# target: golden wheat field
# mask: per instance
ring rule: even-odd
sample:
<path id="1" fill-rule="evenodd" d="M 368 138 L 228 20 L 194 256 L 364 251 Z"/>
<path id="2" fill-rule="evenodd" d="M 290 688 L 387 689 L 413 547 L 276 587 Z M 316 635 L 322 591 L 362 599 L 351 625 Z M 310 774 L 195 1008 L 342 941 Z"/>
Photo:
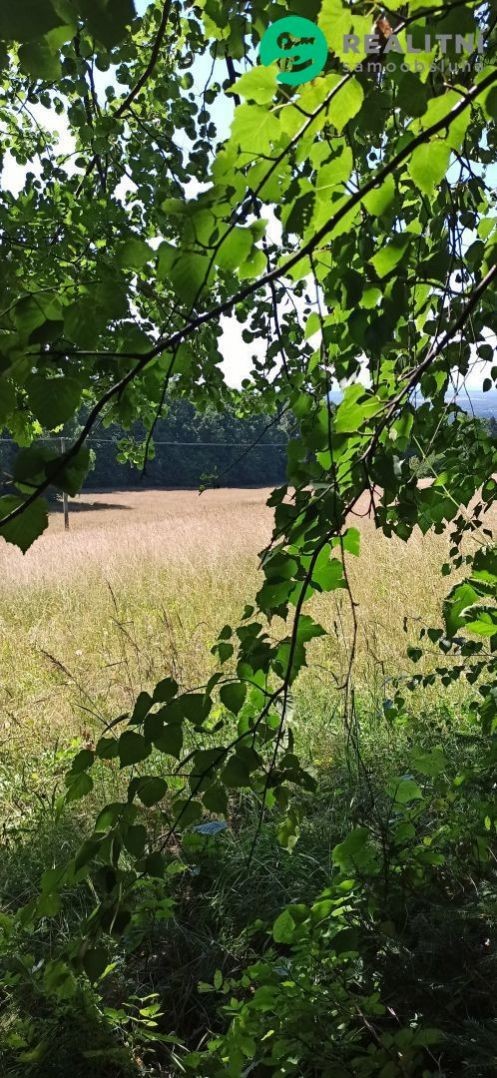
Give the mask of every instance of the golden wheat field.
<path id="1" fill-rule="evenodd" d="M 203 683 L 214 662 L 210 650 L 222 625 L 235 622 L 258 588 L 258 553 L 270 539 L 273 512 L 265 505 L 269 490 L 223 489 L 199 494 L 193 491 L 153 491 L 85 494 L 71 503 L 70 532 L 64 532 L 62 512 L 52 513 L 48 530 L 26 555 L 1 541 L 0 650 L 0 735 L 3 742 L 45 746 L 59 738 L 88 737 L 102 724 L 127 709 L 138 692 L 170 672 L 185 689 Z M 408 544 L 383 538 L 366 514 L 353 518 L 363 537 L 361 556 L 347 559 L 359 626 L 354 679 L 359 692 L 373 700 L 382 695 L 392 673 L 413 672 L 404 652 L 423 623 L 439 624 L 441 601 L 449 584 L 438 572 L 447 555 L 448 537 L 414 535 Z M 332 696 L 346 669 L 351 635 L 350 603 L 345 592 L 315 597 L 312 612 L 330 632 L 328 637 L 315 641 L 296 694 L 297 708 L 324 729 L 334 705 Z M 282 627 L 273 624 L 269 631 L 275 635 Z"/>

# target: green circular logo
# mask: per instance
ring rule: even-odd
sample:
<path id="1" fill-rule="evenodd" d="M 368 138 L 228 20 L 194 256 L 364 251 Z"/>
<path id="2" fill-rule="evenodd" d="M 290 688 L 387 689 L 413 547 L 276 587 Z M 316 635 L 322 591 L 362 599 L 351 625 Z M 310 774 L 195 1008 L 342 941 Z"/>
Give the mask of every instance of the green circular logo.
<path id="1" fill-rule="evenodd" d="M 278 82 L 295 86 L 309 81 L 321 73 L 325 66 L 328 54 L 328 43 L 322 30 L 311 20 L 298 16 L 290 16 L 277 21 L 268 28 L 261 42 L 260 51 L 260 60 L 264 66 L 268 66 L 276 59 L 292 60 L 291 68 L 281 71 L 278 76 Z"/>

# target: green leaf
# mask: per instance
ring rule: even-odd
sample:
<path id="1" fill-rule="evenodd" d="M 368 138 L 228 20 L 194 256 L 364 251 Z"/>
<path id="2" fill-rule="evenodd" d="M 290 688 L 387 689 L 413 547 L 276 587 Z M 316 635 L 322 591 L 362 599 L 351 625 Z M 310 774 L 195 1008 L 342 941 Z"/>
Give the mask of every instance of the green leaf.
<path id="1" fill-rule="evenodd" d="M 94 752 L 88 749 L 82 749 L 76 756 L 73 762 L 71 770 L 71 774 L 78 774 L 86 770 L 92 766 L 95 756 Z"/>
<path id="2" fill-rule="evenodd" d="M 103 839 L 100 837 L 95 837 L 84 842 L 77 853 L 74 862 L 74 870 L 76 874 L 82 869 L 89 865 L 94 859 L 101 848 Z"/>
<path id="3" fill-rule="evenodd" d="M 396 782 L 392 782 L 389 786 L 389 791 L 392 795 L 397 803 L 402 804 L 408 804 L 412 801 L 422 799 L 423 795 L 418 785 L 413 779 L 407 778 L 403 778 Z"/>
<path id="4" fill-rule="evenodd" d="M 346 182 L 350 177 L 353 167 L 353 161 L 352 152 L 348 146 L 344 146 L 339 155 L 334 157 L 331 161 L 319 167 L 317 171 L 316 184 L 316 194 L 318 199 L 326 201 L 329 205 L 330 195 L 337 186 Z"/>
<path id="5" fill-rule="evenodd" d="M 341 843 L 335 846 L 332 852 L 332 858 L 334 863 L 345 872 L 353 871 L 359 869 L 365 869 L 370 866 L 373 855 L 369 833 L 365 827 L 358 827 L 353 829 Z"/>
<path id="6" fill-rule="evenodd" d="M 58 890 L 64 878 L 65 872 L 65 866 L 54 869 L 49 869 L 44 872 L 41 879 L 41 888 L 43 894 L 49 894 Z"/>
<path id="7" fill-rule="evenodd" d="M 152 853 L 146 858 L 144 866 L 144 871 L 149 875 L 153 877 L 163 879 L 166 869 L 166 859 L 162 854 L 157 851 Z"/>
<path id="8" fill-rule="evenodd" d="M 342 544 L 344 551 L 345 551 L 357 557 L 359 556 L 360 552 L 361 535 L 358 529 L 353 527 L 347 529 L 342 538 Z"/>
<path id="9" fill-rule="evenodd" d="M 277 918 L 274 922 L 272 932 L 275 943 L 292 944 L 296 925 L 289 911 L 285 909 Z"/>
<path id="10" fill-rule="evenodd" d="M 124 835 L 123 841 L 125 846 L 129 853 L 136 857 L 142 856 L 145 846 L 147 838 L 147 831 L 144 825 L 138 824 L 129 827 Z"/>
<path id="11" fill-rule="evenodd" d="M 430 1047 L 444 1042 L 446 1035 L 441 1029 L 435 1028 L 423 1028 L 415 1029 L 412 1042 L 415 1045 L 420 1045 L 424 1047 Z"/>
<path id="12" fill-rule="evenodd" d="M 330 547 L 328 544 L 321 552 L 317 559 L 312 576 L 312 585 L 317 587 L 320 591 L 327 592 L 346 587 L 346 583 L 341 562 L 336 558 L 330 557 Z"/>
<path id="13" fill-rule="evenodd" d="M 328 113 L 331 121 L 337 129 L 340 134 L 343 131 L 346 125 L 360 110 L 364 101 L 364 92 L 360 83 L 357 78 L 353 77 L 345 81 L 339 92 L 331 99 L 328 109 Z"/>
<path id="14" fill-rule="evenodd" d="M 145 718 L 153 705 L 153 700 L 149 693 L 141 691 L 136 700 L 131 719 L 132 723 L 138 725 L 142 724 Z"/>
<path id="15" fill-rule="evenodd" d="M 54 487 L 65 491 L 73 496 L 78 493 L 88 471 L 90 460 L 89 449 L 83 448 L 64 465 L 64 456 L 59 456 L 56 451 L 45 446 L 35 444 L 20 451 L 15 459 L 13 472 L 16 482 L 27 493 L 31 492 L 33 485 L 39 485 L 48 478 Z"/>
<path id="16" fill-rule="evenodd" d="M 86 21 L 90 31 L 106 48 L 111 48 L 125 38 L 127 28 L 137 14 L 133 0 L 78 0 L 78 7 L 82 16 Z"/>
<path id="17" fill-rule="evenodd" d="M 119 743 L 117 739 L 112 737 L 101 737 L 97 743 L 95 752 L 98 758 L 103 759 L 112 759 L 118 757 L 119 753 Z"/>
<path id="18" fill-rule="evenodd" d="M 164 729 L 158 735 L 153 737 L 153 741 L 156 748 L 161 752 L 179 759 L 182 751 L 184 737 L 182 726 L 177 723 L 172 723 L 162 728 Z"/>
<path id="19" fill-rule="evenodd" d="M 21 46 L 19 53 L 20 63 L 23 71 L 35 78 L 47 81 L 56 81 L 61 75 L 62 71 L 58 51 L 51 46 L 46 38 L 42 38 L 39 42 L 29 42 Z"/>
<path id="20" fill-rule="evenodd" d="M 17 546 L 25 553 L 33 543 L 44 531 L 48 526 L 48 507 L 46 502 L 43 498 L 39 498 L 28 507 L 17 517 L 7 524 L 2 524 L 1 520 L 16 509 L 24 504 L 24 498 L 12 495 L 0 497 L 0 537 L 5 539 L 9 543 Z"/>
<path id="21" fill-rule="evenodd" d="M 400 77 L 397 92 L 396 104 L 402 108 L 408 115 L 419 117 L 425 113 L 428 105 L 428 93 L 427 88 L 417 75 L 412 72 L 406 72 Z"/>
<path id="22" fill-rule="evenodd" d="M 134 797 L 135 793 L 146 807 L 151 807 L 163 799 L 168 789 L 167 782 L 160 777 L 154 776 L 148 776 L 135 779 L 130 784 L 128 796 Z"/>
<path id="23" fill-rule="evenodd" d="M 68 375 L 47 378 L 40 374 L 36 374 L 29 377 L 26 383 L 29 404 L 35 416 L 45 429 L 54 429 L 68 420 L 76 410 L 81 399 L 82 387 L 78 380 Z"/>
<path id="24" fill-rule="evenodd" d="M 142 269 L 155 255 L 153 249 L 143 240 L 134 237 L 127 240 L 123 246 L 117 251 L 117 263 L 120 267 L 138 270 Z"/>
<path id="25" fill-rule="evenodd" d="M 211 270 L 211 259 L 205 254 L 184 254 L 172 264 L 169 275 L 174 288 L 181 300 L 189 305 L 193 304 L 202 293 L 209 287 L 212 275 Z"/>
<path id="26" fill-rule="evenodd" d="M 241 76 L 233 86 L 229 88 L 228 92 L 253 101 L 261 105 L 269 104 L 272 100 L 277 90 L 277 71 L 275 67 L 257 66 L 248 71 Z"/>
<path id="27" fill-rule="evenodd" d="M 125 731 L 121 736 L 119 740 L 119 753 L 121 768 L 129 766 L 145 759 L 150 755 L 151 747 L 142 735 L 132 731 Z"/>
<path id="28" fill-rule="evenodd" d="M 83 446 L 76 455 L 70 459 L 60 472 L 60 457 L 57 464 L 48 463 L 46 469 L 47 477 L 51 479 L 53 486 L 60 490 L 64 491 L 74 497 L 79 493 L 90 468 L 90 450 Z"/>
<path id="29" fill-rule="evenodd" d="M 184 716 L 189 721 L 195 726 L 199 726 L 203 724 L 211 711 L 212 703 L 211 699 L 205 694 L 193 693 L 182 696 L 178 702 Z"/>
<path id="30" fill-rule="evenodd" d="M 215 652 L 216 650 L 218 655 L 221 663 L 225 663 L 232 656 L 234 652 L 234 648 L 232 644 L 221 641 L 218 645 L 215 645 Z M 214 648 L 213 651 L 214 654 Z"/>
<path id="31" fill-rule="evenodd" d="M 236 752 L 237 756 L 240 757 L 246 766 L 249 773 L 257 770 L 261 763 L 261 758 L 257 752 L 248 744 L 242 743 L 237 745 Z M 208 750 L 212 753 L 217 750 Z"/>
<path id="32" fill-rule="evenodd" d="M 482 106 L 487 119 L 493 120 L 497 119 L 497 86 L 492 86 L 480 99 L 482 102 Z"/>
<path id="33" fill-rule="evenodd" d="M 408 173 L 419 190 L 428 196 L 433 194 L 448 170 L 451 150 L 450 145 L 445 141 L 437 139 L 418 146 L 413 152 L 408 165 Z"/>
<path id="34" fill-rule="evenodd" d="M 231 130 L 231 142 L 237 146 L 251 158 L 269 152 L 273 140 L 277 140 L 280 135 L 280 127 L 277 117 L 269 110 L 261 106 L 245 104 L 237 107 Z"/>
<path id="35" fill-rule="evenodd" d="M 346 928 L 336 933 L 330 941 L 333 949 L 337 955 L 340 955 L 357 951 L 360 953 L 360 935 L 357 929 L 351 928 Z"/>
<path id="36" fill-rule="evenodd" d="M 299 815 L 291 809 L 278 825 L 277 830 L 278 841 L 282 847 L 292 852 L 296 845 L 300 836 Z"/>
<path id="37" fill-rule="evenodd" d="M 250 785 L 250 774 L 247 766 L 245 762 L 239 755 L 235 754 L 228 761 L 221 775 L 221 779 L 224 784 L 229 787 L 245 787 Z"/>
<path id="38" fill-rule="evenodd" d="M 265 273 L 267 266 L 267 258 L 263 251 L 258 248 L 254 247 L 249 257 L 245 261 L 240 264 L 238 271 L 238 276 L 241 281 L 257 278 Z"/>
<path id="39" fill-rule="evenodd" d="M 36 1046 L 20 1053 L 17 1057 L 20 1063 L 29 1065 L 41 1063 L 50 1051 L 51 1047 L 49 1040 L 40 1040 Z"/>
<path id="40" fill-rule="evenodd" d="M 497 633 L 497 611 L 491 610 L 470 610 L 466 613 L 470 619 L 465 622 L 465 626 L 468 630 L 478 635 L 486 637 L 494 637 Z M 476 612 L 478 617 L 472 617 Z"/>
<path id="41" fill-rule="evenodd" d="M 326 631 L 308 615 L 301 615 L 297 629 L 297 639 L 299 643 L 306 643 L 315 638 L 318 638 L 326 635 Z"/>
<path id="42" fill-rule="evenodd" d="M 60 895 L 54 892 L 49 893 L 45 893 L 39 900 L 37 904 L 36 913 L 37 918 L 50 917 L 54 917 L 60 912 L 61 906 L 61 900 Z"/>
<path id="43" fill-rule="evenodd" d="M 53 960 L 48 962 L 45 968 L 44 979 L 45 988 L 48 993 L 52 993 L 62 999 L 67 999 L 73 996 L 77 987 L 77 982 L 72 972 L 67 964 L 61 960 Z"/>
<path id="44" fill-rule="evenodd" d="M 362 428 L 367 421 L 381 411 L 381 402 L 371 395 L 359 384 L 346 389 L 343 399 L 336 412 L 333 421 L 333 425 L 336 432 L 342 434 L 346 433 L 355 434 Z"/>
<path id="45" fill-rule="evenodd" d="M 0 37 L 20 42 L 33 41 L 42 37 L 49 31 L 60 25 L 65 21 L 57 12 L 50 0 L 19 0 L 11 4 L 3 3 L 0 12 Z"/>
<path id="46" fill-rule="evenodd" d="M 462 583 L 454 588 L 445 602 L 443 606 L 444 618 L 447 635 L 450 638 L 454 636 L 461 627 L 465 626 L 466 622 L 464 615 L 464 611 L 477 601 L 479 597 L 477 593 L 471 585 L 467 583 Z"/>
<path id="47" fill-rule="evenodd" d="M 66 802 L 70 802 L 81 799 L 93 790 L 93 780 L 85 771 L 75 776 L 69 775 L 65 777 L 68 788 L 65 798 Z"/>
<path id="48" fill-rule="evenodd" d="M 107 805 L 100 813 L 95 824 L 95 832 L 101 832 L 113 828 L 117 822 L 121 820 L 124 810 L 128 808 L 128 804 L 123 802 L 114 802 Z"/>
<path id="49" fill-rule="evenodd" d="M 167 242 L 163 242 L 158 249 L 158 253 L 157 276 L 161 281 L 169 277 L 172 267 L 177 259 L 179 253 L 177 248 Z"/>
<path id="50" fill-rule="evenodd" d="M 28 341 L 30 340 L 34 331 L 39 329 L 44 326 L 47 320 L 47 316 L 41 302 L 34 296 L 28 296 L 21 299 L 15 306 L 15 322 L 18 328 L 21 337 Z"/>
<path id="51" fill-rule="evenodd" d="M 87 950 L 83 959 L 83 965 L 85 972 L 92 983 L 97 982 L 109 964 L 109 957 L 105 947 L 98 947 Z"/>
<path id="52" fill-rule="evenodd" d="M 210 811 L 222 815 L 226 814 L 228 805 L 227 793 L 225 789 L 222 785 L 216 783 L 210 786 L 205 792 L 202 797 L 205 808 Z"/>
<path id="53" fill-rule="evenodd" d="M 380 217 L 389 207 L 393 201 L 396 193 L 395 182 L 393 176 L 389 175 L 383 181 L 379 187 L 375 188 L 364 197 L 363 203 L 369 213 L 375 217 Z"/>
<path id="54" fill-rule="evenodd" d="M 153 703 L 169 703 L 177 693 L 178 689 L 178 684 L 173 678 L 167 677 L 158 683 L 155 688 L 153 694 Z"/>
<path id="55" fill-rule="evenodd" d="M 237 269 L 243 262 L 247 261 L 253 246 L 253 237 L 250 230 L 238 227 L 235 227 L 230 231 L 228 236 L 222 243 L 216 257 L 216 263 L 222 270 L 233 271 Z"/>
<path id="56" fill-rule="evenodd" d="M 410 129 L 416 134 L 426 129 L 442 120 L 446 120 L 455 106 L 460 103 L 460 91 L 453 89 L 439 95 L 432 96 L 429 101 L 427 109 L 422 118 L 411 122 Z M 435 140 L 440 144 L 445 144 L 449 149 L 458 150 L 462 146 L 471 116 L 471 109 L 466 109 L 455 118 Z M 424 143 L 427 150 L 431 150 L 435 142 Z M 481 73 L 477 78 L 481 78 Z"/>
<path id="57" fill-rule="evenodd" d="M 359 54 L 355 55 L 346 50 L 344 44 L 344 35 L 355 34 L 362 43 L 366 34 L 372 33 L 370 16 L 355 15 L 354 9 L 342 3 L 342 0 L 322 0 L 318 23 L 325 34 L 329 44 L 333 43 L 333 52 L 350 67 L 354 67 L 365 52 L 361 45 Z"/>
<path id="58" fill-rule="evenodd" d="M 260 609 L 267 613 L 280 607 L 287 603 L 290 596 L 295 586 L 293 581 L 289 580 L 285 580 L 275 582 L 269 581 L 263 585 L 256 597 Z"/>
<path id="59" fill-rule="evenodd" d="M 241 682 L 233 682 L 222 686 L 220 693 L 221 700 L 228 710 L 237 715 L 242 707 L 246 697 L 247 689 L 246 685 Z"/>
<path id="60" fill-rule="evenodd" d="M 390 242 L 385 244 L 371 260 L 371 262 L 380 278 L 385 277 L 403 258 L 408 244 L 412 237 L 410 234 L 397 234 Z"/>
<path id="61" fill-rule="evenodd" d="M 437 747 L 429 752 L 424 752 L 414 749 L 410 756 L 410 760 L 413 768 L 423 774 L 431 777 L 435 777 L 444 771 L 447 765 L 447 761 L 442 749 Z"/>

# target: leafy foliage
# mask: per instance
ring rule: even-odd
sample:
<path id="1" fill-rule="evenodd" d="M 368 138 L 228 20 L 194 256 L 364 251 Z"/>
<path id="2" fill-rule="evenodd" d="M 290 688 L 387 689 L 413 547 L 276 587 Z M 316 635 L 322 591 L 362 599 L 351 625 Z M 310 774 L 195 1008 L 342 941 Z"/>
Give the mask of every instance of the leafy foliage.
<path id="1" fill-rule="evenodd" d="M 44 495 L 52 489 L 79 490 L 89 463 L 84 444 L 97 425 L 144 423 L 151 437 L 167 396 L 222 410 L 233 398 L 221 374 L 223 316 L 238 320 L 245 342 L 263 341 L 238 406 L 292 419 L 286 482 L 271 494 L 275 532 L 261 560 L 261 587 L 237 627 L 224 626 L 212 650 L 220 665 L 205 686 L 167 685 L 142 695 L 128 715 L 118 716 L 94 752 L 76 757 L 66 777 L 65 805 L 93 796 L 103 769 L 114 774 L 120 798 L 105 805 L 79 850 L 54 873 L 47 865 L 40 895 L 17 914 L 23 928 L 60 915 L 65 893 L 87 881 L 95 905 L 59 954 L 43 962 L 44 991 L 64 1000 L 105 973 L 115 941 L 131 932 L 143 906 L 144 885 L 167 882 L 179 850 L 245 796 L 258 813 L 249 862 L 268 814 L 278 817 L 278 837 L 289 851 L 297 845 L 306 804 L 316 795 L 317 778 L 298 758 L 291 721 L 292 689 L 322 628 L 306 609 L 312 596 L 343 591 L 355 613 L 346 565 L 358 554 L 359 537 L 349 518 L 366 496 L 377 527 L 406 541 L 417 524 L 424 534 L 451 529 L 447 574 L 462 567 L 468 538 L 480 539 L 481 551 L 446 600 L 444 637 L 429 629 L 442 650 L 459 646 L 481 688 L 473 710 L 488 740 L 487 755 L 461 780 L 480 784 L 494 760 L 495 555 L 482 519 L 497 493 L 495 441 L 446 397 L 453 383 L 466 377 L 477 356 L 491 364 L 488 341 L 496 332 L 495 192 L 481 173 L 495 162 L 495 4 L 415 4 L 395 19 L 400 43 L 406 29 L 421 36 L 434 22 L 447 33 L 483 34 L 483 62 L 449 44 L 450 71 L 402 70 L 401 56 L 377 78 L 367 67 L 341 69 L 340 32 L 369 33 L 371 6 L 332 0 L 304 6 L 328 37 L 330 52 L 324 74 L 298 89 L 277 81 L 276 70 L 252 69 L 249 62 L 279 5 L 154 0 L 140 18 L 130 0 L 21 0 L 1 13 L 3 141 L 17 163 L 28 168 L 20 194 L 0 194 L 2 305 L 0 324 L 2 420 L 21 450 L 13 465 L 10 491 L 0 500 L 0 535 L 25 551 L 47 527 Z M 312 1074 L 318 1046 L 320 1073 L 389 1075 L 439 1073 L 445 1034 L 422 1020 L 422 1002 L 391 1032 L 381 991 L 382 968 L 394 953 L 383 934 L 401 950 L 407 891 L 435 895 L 446 855 L 444 826 L 436 836 L 418 833 L 429 795 L 418 774 L 399 774 L 353 821 L 352 832 L 334 847 L 335 880 L 325 896 L 281 910 L 273 926 L 273 943 L 292 948 L 284 983 L 272 953 L 246 972 L 240 986 L 254 995 L 229 1003 L 230 1029 L 210 1053 L 215 1073 L 237 1073 L 253 1057 L 274 1074 Z M 66 160 L 30 111 L 35 104 L 68 116 L 76 156 Z M 39 436 L 77 417 L 84 408 L 84 426 L 63 455 L 46 455 Z M 442 755 L 418 756 L 418 769 L 451 805 L 456 791 L 441 782 Z M 354 644 L 344 688 L 344 722 L 352 740 L 355 720 Z M 193 88 L 195 60 L 208 49 L 215 64 L 199 99 Z M 409 453 L 438 462 L 431 485 L 418 485 Z M 475 811 L 479 861 L 490 860 L 490 840 Z M 226 90 L 235 104 L 231 126 L 214 116 Z M 400 720 L 406 702 L 399 688 L 390 706 L 391 721 Z M 437 671 L 443 685 L 467 671 L 462 664 Z M 383 926 L 392 876 L 392 933 Z M 329 393 L 337 382 L 345 388 L 335 414 Z M 186 1065 L 205 1074 L 203 1059 L 193 1054 Z M 324 1042 L 320 1024 L 333 1017 Z"/>

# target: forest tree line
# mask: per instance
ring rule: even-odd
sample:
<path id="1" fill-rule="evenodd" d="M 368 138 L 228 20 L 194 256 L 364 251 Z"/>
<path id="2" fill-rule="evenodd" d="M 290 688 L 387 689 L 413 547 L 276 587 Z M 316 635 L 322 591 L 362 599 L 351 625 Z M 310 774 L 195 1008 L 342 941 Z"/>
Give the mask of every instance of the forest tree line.
<path id="1" fill-rule="evenodd" d="M 164 488 L 196 488 L 200 486 L 258 486 L 277 485 L 284 482 L 286 473 L 286 445 L 291 431 L 284 417 L 256 414 L 240 417 L 232 407 L 221 414 L 212 407 L 200 412 L 187 400 L 175 400 L 168 404 L 163 418 L 158 421 L 145 461 L 146 433 L 144 425 L 137 421 L 129 431 L 116 424 L 99 429 L 89 441 L 92 452 L 92 466 L 85 485 L 85 490 L 126 489 L 141 486 Z M 1 479 L 3 489 L 7 489 L 17 448 L 15 442 L 10 439 L 2 442 L 0 447 Z M 57 444 L 63 436 L 72 438 L 86 418 L 80 412 L 77 422 L 65 426 L 60 434 L 47 439 L 47 444 Z"/>

